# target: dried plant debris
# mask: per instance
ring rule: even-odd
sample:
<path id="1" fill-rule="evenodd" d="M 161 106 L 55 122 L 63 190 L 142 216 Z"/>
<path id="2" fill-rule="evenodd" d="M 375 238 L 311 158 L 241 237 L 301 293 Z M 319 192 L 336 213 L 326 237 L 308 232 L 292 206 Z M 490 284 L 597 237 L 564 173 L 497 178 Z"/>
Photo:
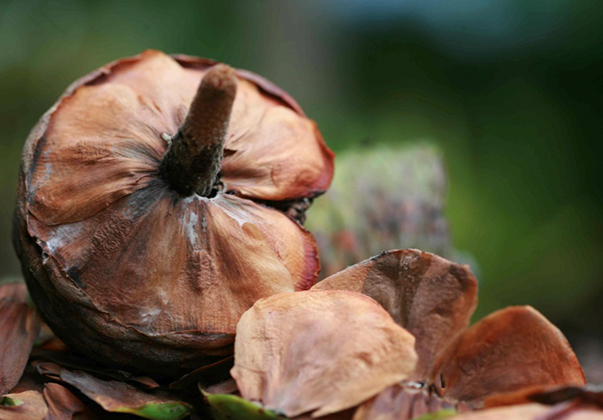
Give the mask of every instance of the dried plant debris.
<path id="1" fill-rule="evenodd" d="M 27 296 L 22 286 L 0 286 L 0 325 L 20 325 L 17 331 L 30 331 L 19 339 L 0 342 L 8 351 L 0 356 L 0 376 L 9 394 L 0 395 L 0 420 L 81 420 L 141 418 L 161 420 L 203 419 L 230 420 L 373 420 L 497 419 L 540 420 L 591 420 L 603 418 L 603 393 L 600 388 L 585 385 L 582 370 L 564 335 L 532 307 L 512 307 L 491 314 L 470 328 L 465 328 L 476 304 L 477 283 L 467 266 L 458 265 L 431 254 L 415 250 L 397 250 L 383 253 L 324 280 L 308 291 L 281 293 L 258 300 L 239 320 L 233 357 L 217 357 L 172 383 L 165 377 L 155 379 L 108 367 L 65 346 L 46 346 L 55 339 L 49 329 L 43 343 L 33 350 L 30 365 L 16 372 L 5 355 L 21 354 L 12 347 L 26 339 L 33 341 L 28 323 L 36 313 L 26 306 Z"/>
<path id="2" fill-rule="evenodd" d="M 60 370 L 60 380 L 74 387 L 99 405 L 108 412 L 127 413 L 154 420 L 180 420 L 189 415 L 193 408 L 190 404 L 160 393 L 146 393 L 128 384 L 113 380 L 105 381 L 81 371 L 72 371 L 65 369 Z"/>
<path id="3" fill-rule="evenodd" d="M 43 391 L 43 395 L 48 407 L 48 414 L 46 420 L 71 420 L 76 413 L 81 413 L 80 417 L 94 418 L 82 401 L 66 388 L 56 383 L 47 383 Z"/>
<path id="4" fill-rule="evenodd" d="M 469 409 L 466 404 L 444 399 L 426 389 L 417 389 L 407 385 L 397 384 L 382 391 L 379 395 L 360 405 L 352 420 L 371 420 L 375 419 L 384 420 L 438 419 L 450 417 L 458 413 L 468 411 Z"/>
<path id="5" fill-rule="evenodd" d="M 242 316 L 238 326 L 235 347 L 235 365 L 231 372 L 243 397 L 248 400 L 261 402 L 266 408 L 292 417 L 311 412 L 313 417 L 319 417 L 353 407 L 377 394 L 385 388 L 407 378 L 414 370 L 417 359 L 412 335 L 396 324 L 388 313 L 373 300 L 363 295 L 347 291 L 325 290 L 281 294 L 260 300 Z"/>
<path id="6" fill-rule="evenodd" d="M 44 345 L 39 348 L 33 349 L 31 359 L 37 361 L 33 364 L 52 362 L 57 366 L 74 370 L 82 370 L 88 373 L 94 374 L 102 379 L 112 379 L 127 382 L 135 383 L 142 386 L 147 389 L 154 389 L 159 387 L 159 384 L 153 379 L 147 376 L 136 375 L 124 370 L 111 369 L 101 364 L 94 360 L 75 352 L 70 349 L 61 348 L 57 350 L 48 350 Z"/>
<path id="7" fill-rule="evenodd" d="M 416 349 L 419 359 L 416 369 L 412 376 L 413 380 L 423 381 L 427 379 L 432 370 L 438 352 L 449 344 L 455 336 L 467 327 L 477 304 L 477 281 L 468 266 L 453 263 L 435 255 L 418 250 L 409 249 L 389 251 L 350 267 L 316 284 L 312 289 L 317 290 L 340 289 L 362 293 L 376 300 L 387 310 L 397 323 L 416 337 Z"/>
<path id="8" fill-rule="evenodd" d="M 445 384 L 445 395 L 460 400 L 475 402 L 493 394 L 517 391 L 526 387 L 557 385 L 585 385 L 585 379 L 582 369 L 573 351 L 563 334 L 541 314 L 532 307 L 510 307 L 493 313 L 462 333 L 440 358 L 438 371 L 443 376 Z"/>
<path id="9" fill-rule="evenodd" d="M 35 339 L 39 333 L 41 321 L 36 311 L 27 305 L 22 284 L 0 285 L 0 395 L 9 391 L 17 384 L 24 370 Z"/>

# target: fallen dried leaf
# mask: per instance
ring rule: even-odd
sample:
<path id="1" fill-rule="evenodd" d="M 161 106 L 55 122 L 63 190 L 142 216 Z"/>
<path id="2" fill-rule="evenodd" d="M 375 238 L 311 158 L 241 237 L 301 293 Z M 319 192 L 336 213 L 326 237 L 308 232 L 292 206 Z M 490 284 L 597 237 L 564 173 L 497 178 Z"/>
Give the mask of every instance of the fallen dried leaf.
<path id="1" fill-rule="evenodd" d="M 48 414 L 45 420 L 71 420 L 74 414 L 87 411 L 86 407 L 76 396 L 63 386 L 55 383 L 48 383 L 45 387 L 43 394 L 45 400 L 48 406 Z"/>
<path id="2" fill-rule="evenodd" d="M 243 397 L 251 401 L 258 401 L 268 408 L 292 417 L 311 412 L 313 418 L 342 411 L 355 406 L 377 394 L 385 388 L 406 378 L 414 369 L 417 359 L 412 335 L 396 324 L 388 313 L 372 299 L 354 292 L 334 290 L 323 290 L 279 294 L 259 300 L 251 309 L 244 313 L 237 327 L 237 338 L 235 344 L 235 365 L 231 372 Z"/>
<path id="3" fill-rule="evenodd" d="M 2 294 L 6 297 L 0 298 L 0 395 L 10 391 L 18 382 L 24 370 L 35 339 L 39 332 L 41 322 L 39 316 L 35 310 L 22 303 L 20 291 L 23 285 L 19 284 L 14 287 L 7 285 L 2 285 Z"/>
<path id="4" fill-rule="evenodd" d="M 575 355 L 563 334 L 541 314 L 532 307 L 510 307 L 493 313 L 462 333 L 448 350 L 438 361 L 438 370 L 442 373 L 445 383 L 445 395 L 455 399 L 474 402 L 493 394 L 518 391 L 527 387 L 555 385 L 585 385 L 585 379 L 582 369 Z"/>
<path id="5" fill-rule="evenodd" d="M 341 289 L 362 293 L 376 300 L 389 312 L 397 323 L 409 331 L 416 339 L 416 349 L 419 359 L 416 369 L 410 379 L 424 382 L 432 371 L 438 351 L 445 348 L 459 332 L 466 328 L 477 304 L 477 281 L 468 266 L 456 264 L 435 255 L 417 250 L 410 249 L 389 251 L 350 267 L 316 284 L 311 290 Z"/>
<path id="6" fill-rule="evenodd" d="M 61 380 L 75 387 L 85 395 L 97 403 L 107 411 L 121 413 L 128 413 L 154 420 L 179 420 L 185 418 L 192 410 L 192 406 L 187 403 L 174 399 L 166 395 L 145 393 L 132 386 L 122 382 L 114 381 L 104 381 L 81 371 L 70 371 L 63 368 L 60 373 Z"/>

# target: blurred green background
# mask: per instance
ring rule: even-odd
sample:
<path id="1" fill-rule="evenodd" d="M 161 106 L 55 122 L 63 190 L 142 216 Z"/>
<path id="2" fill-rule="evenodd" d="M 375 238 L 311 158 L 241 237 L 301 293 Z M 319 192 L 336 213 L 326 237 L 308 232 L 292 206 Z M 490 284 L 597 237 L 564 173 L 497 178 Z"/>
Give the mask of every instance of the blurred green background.
<path id="1" fill-rule="evenodd" d="M 472 254 L 480 268 L 480 302 L 477 317 L 506 305 L 530 303 L 560 326 L 585 358 L 602 350 L 600 338 L 603 330 L 603 187 L 601 103 L 603 99 L 603 2 L 592 0 L 316 0 L 292 1 L 274 0 L 170 1 L 156 0 L 102 1 L 0 0 L 0 194 L 0 277 L 21 275 L 10 241 L 10 225 L 21 148 L 29 130 L 71 81 L 113 59 L 135 54 L 147 48 L 209 57 L 262 74 L 288 91 L 318 123 L 328 144 L 337 152 L 379 144 L 395 145 L 427 141 L 444 151 L 449 179 L 447 214 L 456 248 Z"/>

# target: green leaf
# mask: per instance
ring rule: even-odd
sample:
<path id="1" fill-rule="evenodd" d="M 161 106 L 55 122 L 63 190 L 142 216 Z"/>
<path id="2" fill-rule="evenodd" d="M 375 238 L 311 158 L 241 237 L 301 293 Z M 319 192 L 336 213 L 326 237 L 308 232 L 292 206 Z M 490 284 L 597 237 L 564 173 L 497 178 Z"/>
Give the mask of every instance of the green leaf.
<path id="1" fill-rule="evenodd" d="M 443 409 L 433 413 L 428 413 L 414 419 L 412 420 L 437 420 L 449 418 L 456 415 L 457 411 L 454 409 Z"/>
<path id="2" fill-rule="evenodd" d="M 134 408 L 130 407 L 122 407 L 114 410 L 114 412 L 119 412 L 133 414 L 151 420 L 180 420 L 187 416 L 191 411 L 191 406 L 181 402 L 166 402 L 164 403 L 153 403 L 145 405 L 141 407 Z"/>
<path id="3" fill-rule="evenodd" d="M 279 415 L 272 411 L 255 404 L 237 396 L 226 394 L 209 394 L 204 392 L 203 394 L 212 408 L 212 412 L 216 420 L 287 420 L 287 418 Z"/>
<path id="4" fill-rule="evenodd" d="M 23 401 L 5 396 L 0 399 L 0 406 L 18 406 L 24 403 Z"/>

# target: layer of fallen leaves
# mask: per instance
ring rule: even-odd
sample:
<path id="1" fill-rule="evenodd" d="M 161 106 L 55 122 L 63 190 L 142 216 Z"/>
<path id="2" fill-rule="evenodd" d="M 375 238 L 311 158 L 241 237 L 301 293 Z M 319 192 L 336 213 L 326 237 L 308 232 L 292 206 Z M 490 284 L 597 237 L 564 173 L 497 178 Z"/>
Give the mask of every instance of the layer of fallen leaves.
<path id="1" fill-rule="evenodd" d="M 147 377 L 144 372 L 130 372 L 103 365 L 69 349 L 44 326 L 28 303 L 23 284 L 0 285 L 0 419 L 44 420 L 145 418 L 158 420 L 203 419 L 233 420 L 320 419 L 332 420 L 489 419 L 603 419 L 603 390 L 586 385 L 579 362 L 562 333 L 540 313 L 530 306 L 507 308 L 496 312 L 469 327 L 469 320 L 477 304 L 477 281 L 468 267 L 419 250 L 394 250 L 366 260 L 328 278 L 306 291 L 279 294 L 259 300 L 242 317 L 238 324 L 234 356 L 194 370 L 183 377 Z"/>

